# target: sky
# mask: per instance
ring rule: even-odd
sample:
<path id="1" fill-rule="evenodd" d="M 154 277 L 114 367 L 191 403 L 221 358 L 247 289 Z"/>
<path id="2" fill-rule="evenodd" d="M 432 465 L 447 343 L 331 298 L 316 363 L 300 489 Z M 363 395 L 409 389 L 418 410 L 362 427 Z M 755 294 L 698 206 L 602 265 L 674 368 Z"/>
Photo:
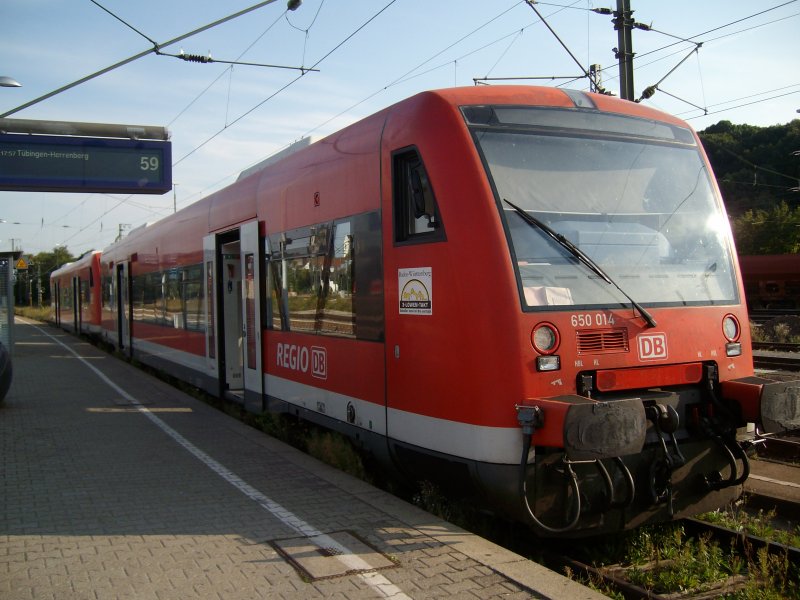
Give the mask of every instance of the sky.
<path id="1" fill-rule="evenodd" d="M 233 182 L 241 171 L 306 136 L 323 137 L 383 108 L 426 89 L 506 83 L 590 89 L 584 74 L 590 64 L 600 64 L 604 87 L 618 96 L 617 37 L 611 18 L 589 9 L 616 8 L 616 0 L 560 0 L 534 4 L 546 22 L 523 0 L 304 0 L 298 9 L 288 12 L 286 0 L 277 0 L 169 46 L 165 43 L 261 3 L 256 0 L 1 0 L 0 5 L 0 75 L 14 78 L 22 87 L 0 87 L 0 112 L 9 118 L 168 127 L 171 134 L 174 190 L 164 195 L 27 192 L 0 192 L 0 249 L 19 248 L 31 255 L 65 245 L 73 255 L 108 246 L 123 231 L 156 221 Z M 658 91 L 643 103 L 683 118 L 698 131 L 722 120 L 764 126 L 786 123 L 800 116 L 800 0 L 669 0 L 630 0 L 634 19 L 652 30 L 633 30 L 635 94 L 657 83 Z M 17 111 L 25 104 L 146 51 L 147 55 Z M 163 54 L 210 55 L 214 63 L 193 63 L 153 52 L 157 44 Z"/>

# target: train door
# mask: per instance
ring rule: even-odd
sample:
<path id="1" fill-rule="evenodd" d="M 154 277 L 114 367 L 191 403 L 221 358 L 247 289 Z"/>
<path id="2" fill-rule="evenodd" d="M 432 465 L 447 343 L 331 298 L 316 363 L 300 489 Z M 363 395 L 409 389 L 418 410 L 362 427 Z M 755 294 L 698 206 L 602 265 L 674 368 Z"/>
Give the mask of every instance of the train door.
<path id="1" fill-rule="evenodd" d="M 51 288 L 51 301 L 54 307 L 54 313 L 55 324 L 57 327 L 61 327 L 61 313 L 60 284 L 58 279 L 54 279 Z"/>
<path id="2" fill-rule="evenodd" d="M 131 334 L 130 293 L 130 266 L 129 262 L 125 261 L 116 265 L 117 313 L 117 345 L 119 349 L 127 353 L 129 356 L 132 355 L 131 340 Z"/>
<path id="3" fill-rule="evenodd" d="M 240 244 L 238 239 L 233 239 L 220 244 L 221 271 L 222 269 L 220 302 L 222 318 L 223 351 L 225 368 L 223 373 L 226 393 L 243 402 L 244 396 L 244 383 L 243 372 L 244 356 L 242 305 L 242 275 L 240 251 Z"/>
<path id="4" fill-rule="evenodd" d="M 220 391 L 232 399 L 241 402 L 256 412 L 262 411 L 263 377 L 261 370 L 261 341 L 262 313 L 261 264 L 263 257 L 257 220 L 252 221 L 235 230 L 204 238 L 204 268 L 206 283 L 207 327 L 206 331 L 207 365 L 209 373 L 220 379 Z"/>
<path id="5" fill-rule="evenodd" d="M 80 280 L 78 276 L 71 278 L 71 286 L 73 310 L 73 327 L 75 335 L 80 333 L 81 317 Z"/>
<path id="6" fill-rule="evenodd" d="M 242 301 L 240 313 L 243 321 L 244 344 L 243 349 L 243 382 L 245 402 L 259 413 L 263 408 L 262 402 L 263 394 L 262 355 L 261 333 L 262 327 L 262 273 L 263 253 L 261 249 L 261 240 L 258 221 L 252 221 L 241 226 L 240 231 L 240 269 L 242 276 Z"/>
<path id="7" fill-rule="evenodd" d="M 218 332 L 217 305 L 217 256 L 216 235 L 205 236 L 203 243 L 204 253 L 204 279 L 205 283 L 204 306 L 206 318 L 206 374 L 215 379 L 219 379 L 219 365 L 217 347 Z"/>

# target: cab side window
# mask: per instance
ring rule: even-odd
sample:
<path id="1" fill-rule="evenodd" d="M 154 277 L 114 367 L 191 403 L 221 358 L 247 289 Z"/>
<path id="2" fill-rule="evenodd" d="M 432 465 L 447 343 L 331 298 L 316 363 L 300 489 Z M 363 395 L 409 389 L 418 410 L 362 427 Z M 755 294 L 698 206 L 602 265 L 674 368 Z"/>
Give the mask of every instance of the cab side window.
<path id="1" fill-rule="evenodd" d="M 444 229 L 432 185 L 426 169 L 417 150 L 412 148 L 397 152 L 393 158 L 393 191 L 395 243 L 419 243 L 445 240 Z"/>

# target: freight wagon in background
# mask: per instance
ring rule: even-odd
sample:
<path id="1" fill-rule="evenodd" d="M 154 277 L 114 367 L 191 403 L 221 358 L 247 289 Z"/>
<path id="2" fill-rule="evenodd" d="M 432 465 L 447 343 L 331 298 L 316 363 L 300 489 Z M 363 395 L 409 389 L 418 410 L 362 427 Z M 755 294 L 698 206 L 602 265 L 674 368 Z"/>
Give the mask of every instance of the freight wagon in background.
<path id="1" fill-rule="evenodd" d="M 754 255 L 740 256 L 739 260 L 744 284 L 748 307 L 752 310 L 765 309 L 800 309 L 800 254 L 785 254 L 783 255 Z"/>
<path id="2" fill-rule="evenodd" d="M 698 137 L 684 122 L 641 105 L 605 96 L 553 88 L 487 86 L 420 93 L 315 143 L 297 148 L 244 173 L 236 183 L 155 224 L 138 229 L 102 252 L 98 273 L 89 284 L 102 337 L 123 352 L 255 411 L 281 411 L 344 433 L 358 446 L 411 480 L 428 479 L 550 536 L 586 536 L 682 517 L 721 506 L 738 496 L 748 472 L 748 458 L 735 438 L 735 427 L 754 421 L 767 432 L 798 427 L 798 384 L 754 377 L 744 294 L 727 218 Z M 72 324 L 67 302 L 61 302 L 55 320 Z"/>

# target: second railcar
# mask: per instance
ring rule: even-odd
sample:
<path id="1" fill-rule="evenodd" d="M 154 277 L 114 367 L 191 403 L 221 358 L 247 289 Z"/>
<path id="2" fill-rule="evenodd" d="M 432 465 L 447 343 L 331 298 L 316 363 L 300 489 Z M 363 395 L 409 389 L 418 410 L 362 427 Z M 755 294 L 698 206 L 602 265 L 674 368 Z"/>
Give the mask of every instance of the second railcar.
<path id="1" fill-rule="evenodd" d="M 754 378 L 741 280 L 724 209 L 696 134 L 682 121 L 630 102 L 580 92 L 528 87 L 485 87 L 428 92 L 415 96 L 250 173 L 229 187 L 156 224 L 142 228 L 103 252 L 103 335 L 130 354 L 243 403 L 248 409 L 285 411 L 338 430 L 410 477 L 441 481 L 546 535 L 588 535 L 681 517 L 717 507 L 736 497 L 747 474 L 747 457 L 735 438 L 735 426 L 754 420 L 770 431 L 798 427 L 798 385 Z"/>
<path id="2" fill-rule="evenodd" d="M 51 319 L 58 325 L 77 334 L 99 335 L 101 330 L 100 321 L 100 251 L 90 251 L 75 261 L 64 265 L 52 273 L 50 278 L 51 294 Z"/>

